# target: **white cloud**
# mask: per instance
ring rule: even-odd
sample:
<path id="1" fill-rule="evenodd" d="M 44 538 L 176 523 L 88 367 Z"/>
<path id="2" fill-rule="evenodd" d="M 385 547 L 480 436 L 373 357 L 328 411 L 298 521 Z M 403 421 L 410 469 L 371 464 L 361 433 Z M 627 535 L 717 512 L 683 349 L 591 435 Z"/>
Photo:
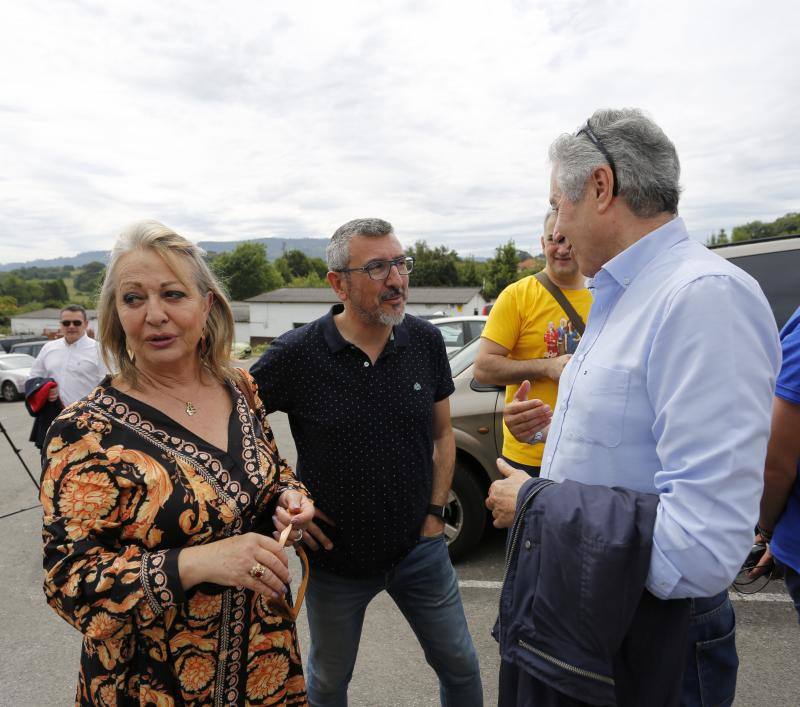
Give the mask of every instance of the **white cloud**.
<path id="1" fill-rule="evenodd" d="M 370 214 L 390 219 L 408 244 L 418 238 L 484 256 L 510 237 L 529 248 L 538 233 L 548 187 L 547 146 L 559 132 L 574 130 L 596 107 L 637 105 L 650 113 L 676 143 L 683 163 L 682 213 L 697 237 L 756 218 L 769 219 L 799 208 L 800 145 L 795 128 L 800 92 L 793 31 L 800 14 L 793 2 L 779 1 L 759 8 L 743 2 L 510 2 L 374 2 L 234 3 L 140 1 L 112 4 L 87 2 L 26 2 L 6 7 L 0 38 L 0 150 L 6 166 L 0 180 L 0 263 L 108 248 L 121 227 L 135 218 L 156 217 L 196 240 L 268 236 L 326 236 L 347 219 Z"/>

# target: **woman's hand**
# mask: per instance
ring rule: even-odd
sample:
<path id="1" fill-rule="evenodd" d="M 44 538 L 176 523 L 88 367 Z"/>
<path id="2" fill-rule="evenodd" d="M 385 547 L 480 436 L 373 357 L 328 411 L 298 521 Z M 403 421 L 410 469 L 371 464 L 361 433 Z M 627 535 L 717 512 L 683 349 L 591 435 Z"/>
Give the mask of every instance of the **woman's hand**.
<path id="1" fill-rule="evenodd" d="M 297 490 L 289 489 L 281 493 L 273 520 L 276 530 L 273 534 L 276 540 L 284 528 L 290 524 L 295 528 L 297 532 L 291 532 L 286 545 L 291 546 L 301 539 L 305 530 L 314 518 L 315 512 L 314 503 L 306 496 Z"/>
<path id="2" fill-rule="evenodd" d="M 179 572 L 183 588 L 188 589 L 205 581 L 224 586 L 242 586 L 257 593 L 278 597 L 283 595 L 290 580 L 287 557 L 276 541 L 267 536 L 252 532 L 201 545 L 184 548 L 178 555 Z M 258 569 L 263 568 L 263 575 L 259 578 L 250 574 L 251 570 Z"/>

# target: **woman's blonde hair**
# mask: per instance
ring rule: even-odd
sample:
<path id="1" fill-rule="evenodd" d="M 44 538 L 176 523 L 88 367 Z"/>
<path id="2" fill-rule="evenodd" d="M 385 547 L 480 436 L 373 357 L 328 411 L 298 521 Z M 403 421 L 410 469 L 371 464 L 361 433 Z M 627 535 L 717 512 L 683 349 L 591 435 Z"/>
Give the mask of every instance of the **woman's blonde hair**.
<path id="1" fill-rule="evenodd" d="M 188 273 L 202 296 L 213 294 L 210 310 L 206 320 L 204 336 L 198 344 L 198 354 L 204 367 L 216 378 L 222 382 L 233 379 L 233 370 L 229 359 L 234 336 L 234 319 L 230 305 L 221 285 L 204 260 L 204 250 L 155 220 L 145 220 L 133 224 L 123 230 L 113 247 L 100 292 L 98 307 L 98 336 L 102 354 L 109 369 L 118 371 L 122 380 L 132 386 L 137 387 L 141 375 L 128 352 L 127 341 L 117 310 L 116 302 L 118 264 L 124 255 L 137 250 L 156 252 L 186 287 L 190 284 L 183 279 Z"/>

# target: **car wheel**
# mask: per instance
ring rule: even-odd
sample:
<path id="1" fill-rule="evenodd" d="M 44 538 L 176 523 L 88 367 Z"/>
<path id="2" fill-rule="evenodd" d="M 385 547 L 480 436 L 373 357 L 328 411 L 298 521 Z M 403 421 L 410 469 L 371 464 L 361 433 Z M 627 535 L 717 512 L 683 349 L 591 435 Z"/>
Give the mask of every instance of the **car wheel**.
<path id="1" fill-rule="evenodd" d="M 16 400 L 19 396 L 17 389 L 13 382 L 9 381 L 5 381 L 2 385 L 2 396 L 4 400 L 8 402 L 12 402 Z"/>
<path id="2" fill-rule="evenodd" d="M 445 514 L 445 535 L 450 556 L 454 561 L 462 557 L 479 542 L 483 534 L 486 521 L 486 511 L 484 503 L 485 493 L 479 482 L 466 466 L 457 461 Z"/>

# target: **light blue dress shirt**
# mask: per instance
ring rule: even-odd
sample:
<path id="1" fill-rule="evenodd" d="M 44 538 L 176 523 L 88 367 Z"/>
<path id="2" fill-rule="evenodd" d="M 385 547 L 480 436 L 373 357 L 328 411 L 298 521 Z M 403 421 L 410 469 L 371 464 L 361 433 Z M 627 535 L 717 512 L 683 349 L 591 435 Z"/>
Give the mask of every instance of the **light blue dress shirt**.
<path id="1" fill-rule="evenodd" d="M 659 598 L 707 597 L 728 587 L 751 546 L 760 500 L 775 381 L 780 365 L 780 346 L 775 320 L 760 287 L 750 276 L 690 238 L 681 218 L 676 218 L 641 239 L 607 263 L 593 279 L 594 301 L 583 338 L 561 377 L 557 401 L 544 452 L 541 476 L 557 480 L 571 479 L 588 484 L 618 486 L 660 495 L 647 588 Z"/>

